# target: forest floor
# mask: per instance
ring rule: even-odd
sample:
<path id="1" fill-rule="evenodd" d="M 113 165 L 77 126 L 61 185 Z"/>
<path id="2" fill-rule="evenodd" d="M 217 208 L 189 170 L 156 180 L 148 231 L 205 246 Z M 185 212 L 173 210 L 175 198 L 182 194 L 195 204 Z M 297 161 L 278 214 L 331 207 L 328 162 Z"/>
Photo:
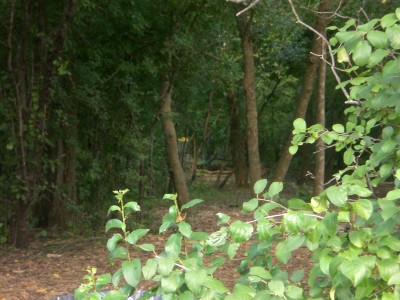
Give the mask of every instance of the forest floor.
<path id="1" fill-rule="evenodd" d="M 48 299 L 72 293 L 80 285 L 81 279 L 86 273 L 87 267 L 97 267 L 97 274 L 112 273 L 117 269 L 118 265 L 112 266 L 108 263 L 108 253 L 106 247 L 107 236 L 100 233 L 98 237 L 78 237 L 70 239 L 51 237 L 33 239 L 28 250 L 20 250 L 6 246 L 0 246 L 0 300 L 17 300 Z M 241 213 L 241 202 L 249 200 L 249 190 L 238 190 L 228 186 L 219 195 L 213 194 L 207 186 L 198 189 L 196 197 L 204 199 L 212 198 L 202 203 L 200 208 L 194 208 L 189 220 L 194 230 L 210 232 L 217 230 L 215 214 L 219 212 L 224 212 L 231 216 L 231 220 L 248 218 Z M 230 260 L 213 275 L 224 282 L 228 287 L 232 287 L 237 276 L 235 271 L 245 250 L 241 248 L 234 260 Z M 293 255 L 290 261 L 284 268 L 290 274 L 292 270 L 305 269 L 307 274 L 310 268 L 309 253 L 306 248 L 300 248 Z M 160 251 L 168 235 L 149 234 L 140 242 L 147 243 L 153 243 Z M 158 226 L 162 215 L 167 210 L 166 206 L 153 209 L 154 229 Z M 150 258 L 150 254 L 141 251 L 132 254 L 138 256 L 143 260 Z"/>

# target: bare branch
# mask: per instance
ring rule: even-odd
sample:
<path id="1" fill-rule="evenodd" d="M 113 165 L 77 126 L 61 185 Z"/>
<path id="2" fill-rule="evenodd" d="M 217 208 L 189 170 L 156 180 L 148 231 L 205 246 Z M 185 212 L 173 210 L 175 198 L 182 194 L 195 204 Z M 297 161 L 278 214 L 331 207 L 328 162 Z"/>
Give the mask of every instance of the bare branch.
<path id="1" fill-rule="evenodd" d="M 257 4 L 260 0 L 255 0 L 244 9 L 240 11 L 235 15 L 238 16 L 245 12 L 249 10 Z M 230 1 L 232 0 L 228 0 Z"/>
<path id="2" fill-rule="evenodd" d="M 313 32 L 326 43 L 327 46 L 329 51 L 329 55 L 331 60 L 330 66 L 333 74 L 338 84 L 340 84 L 341 80 L 339 76 L 336 71 L 335 60 L 332 48 L 329 42 L 325 36 L 314 28 L 301 20 L 300 16 L 299 16 L 293 3 L 292 0 L 288 0 L 289 4 L 296 19 L 296 22 L 305 27 Z M 347 90 L 343 87 L 341 87 L 341 89 L 346 98 L 349 99 L 349 94 Z M 348 102 L 347 100 L 346 103 Z"/>

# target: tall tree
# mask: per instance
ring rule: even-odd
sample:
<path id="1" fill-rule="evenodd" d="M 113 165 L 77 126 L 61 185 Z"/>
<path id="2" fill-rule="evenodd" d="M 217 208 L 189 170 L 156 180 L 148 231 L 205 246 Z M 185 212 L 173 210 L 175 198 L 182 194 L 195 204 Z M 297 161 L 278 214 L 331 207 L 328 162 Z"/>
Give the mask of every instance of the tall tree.
<path id="1" fill-rule="evenodd" d="M 178 195 L 178 203 L 181 205 L 185 203 L 190 199 L 183 167 L 179 158 L 177 142 L 177 136 L 175 127 L 172 116 L 172 89 L 173 87 L 171 78 L 169 77 L 171 73 L 167 73 L 163 79 L 160 93 L 162 104 L 160 115 L 164 133 L 165 141 L 165 147 L 166 159 L 170 172 L 170 174 L 175 190 Z"/>
<path id="2" fill-rule="evenodd" d="M 320 36 L 314 33 L 311 45 L 311 50 L 308 59 L 309 62 L 303 77 L 303 81 L 294 116 L 294 119 L 301 118 L 305 118 L 306 113 L 314 87 L 315 78 L 320 60 L 320 58 L 314 54 L 321 52 L 321 40 Z M 289 153 L 289 149 L 293 136 L 290 134 L 281 152 L 281 155 L 278 161 L 272 181 L 276 181 L 280 182 L 284 180 L 290 165 L 293 156 Z M 319 6 L 318 13 L 314 28 L 320 33 L 324 33 L 330 20 L 325 13 L 330 11 L 332 6 L 331 0 L 321 0 Z"/>
<path id="3" fill-rule="evenodd" d="M 261 165 L 259 151 L 257 113 L 256 90 L 254 55 L 253 35 L 251 29 L 253 18 L 253 10 L 251 10 L 240 14 L 236 19 L 237 21 L 237 26 L 241 41 L 243 56 L 243 64 L 244 72 L 243 87 L 245 92 L 246 104 L 247 136 L 247 149 L 249 169 L 250 186 L 252 187 L 261 177 Z"/>

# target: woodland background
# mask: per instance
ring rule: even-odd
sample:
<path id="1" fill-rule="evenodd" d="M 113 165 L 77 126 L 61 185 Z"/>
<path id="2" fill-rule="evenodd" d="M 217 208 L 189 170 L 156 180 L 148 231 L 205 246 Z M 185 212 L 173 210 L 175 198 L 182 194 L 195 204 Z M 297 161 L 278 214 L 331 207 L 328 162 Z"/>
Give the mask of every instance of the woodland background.
<path id="1" fill-rule="evenodd" d="M 289 151 L 293 120 L 301 116 L 311 123 L 333 124 L 341 121 L 345 97 L 335 87 L 337 83 L 319 56 L 324 55 L 321 39 L 296 22 L 292 11 L 291 2 L 305 22 L 324 35 L 327 27 L 352 16 L 362 23 L 393 11 L 400 3 L 396 0 L 301 1 L 265 0 L 237 16 L 245 7 L 241 1 L 189 0 L 181 1 L 169 0 L 138 1 L 68 0 L 58 1 L 0 0 L 0 241 L 12 243 L 21 248 L 29 246 L 29 238 L 35 228 L 58 232 L 88 233 L 105 221 L 107 208 L 113 200 L 112 190 L 128 188 L 132 198 L 144 207 L 158 205 L 164 193 L 178 192 L 180 204 L 189 201 L 199 169 L 226 171 L 223 176 L 234 176 L 236 186 L 246 188 L 262 177 L 269 177 L 276 181 L 291 180 L 299 186 L 307 183 L 317 195 L 322 189 L 323 185 L 342 164 L 342 155 L 331 150 L 302 147 L 292 161 Z"/>

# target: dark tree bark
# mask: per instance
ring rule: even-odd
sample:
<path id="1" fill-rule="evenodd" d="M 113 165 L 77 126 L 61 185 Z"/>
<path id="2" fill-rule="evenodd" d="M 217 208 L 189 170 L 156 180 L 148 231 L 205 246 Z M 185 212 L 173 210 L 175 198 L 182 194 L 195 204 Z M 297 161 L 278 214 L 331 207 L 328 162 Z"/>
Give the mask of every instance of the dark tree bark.
<path id="1" fill-rule="evenodd" d="M 251 26 L 253 19 L 252 11 L 241 14 L 236 19 L 242 47 L 244 64 L 244 76 L 243 85 L 245 93 L 246 103 L 247 136 L 247 149 L 249 169 L 250 186 L 252 187 L 261 177 L 261 165 L 259 153 L 258 131 L 256 94 L 255 79 L 255 75 L 254 54 L 252 38 Z"/>
<path id="2" fill-rule="evenodd" d="M 294 119 L 301 118 L 305 118 L 307 110 L 314 87 L 315 77 L 320 60 L 320 58 L 316 57 L 314 53 L 319 53 L 321 48 L 321 38 L 315 34 L 314 35 L 311 46 L 311 52 L 308 58 L 309 59 L 309 63 L 306 69 L 303 79 L 303 83 L 297 104 L 296 110 L 294 115 Z M 293 137 L 291 133 L 282 151 L 275 170 L 273 181 L 283 182 L 290 165 L 292 157 L 288 150 L 291 145 L 291 141 Z M 317 20 L 314 28 L 321 33 L 325 32 L 325 30 L 329 21 L 325 14 L 318 14 Z M 330 1 L 320 1 L 319 12 L 327 12 L 331 9 Z"/>
<path id="3" fill-rule="evenodd" d="M 326 50 L 326 46 L 324 42 L 322 42 L 320 53 L 323 58 L 319 64 L 318 77 L 317 86 L 316 109 L 316 122 L 323 125 L 325 128 L 325 106 L 326 74 L 326 69 L 327 65 L 325 59 Z M 318 195 L 324 190 L 325 174 L 325 146 L 322 140 L 318 139 L 316 143 L 315 170 L 315 175 L 313 191 L 314 195 Z M 324 37 L 326 32 L 323 32 Z"/>
<path id="4" fill-rule="evenodd" d="M 231 151 L 232 158 L 234 166 L 235 184 L 238 187 L 248 187 L 248 169 L 246 159 L 246 154 L 245 150 L 246 142 L 246 138 L 244 133 L 241 127 L 239 109 L 237 101 L 237 97 L 233 91 L 228 91 L 227 97 L 230 113 L 230 133 L 229 140 Z"/>
<path id="5" fill-rule="evenodd" d="M 175 190 L 178 195 L 178 202 L 180 206 L 187 202 L 189 199 L 189 194 L 183 168 L 180 161 L 178 153 L 177 138 L 175 127 L 172 117 L 172 83 L 167 76 L 163 80 L 160 93 L 162 104 L 160 115 L 165 138 L 165 144 L 166 158 Z"/>

